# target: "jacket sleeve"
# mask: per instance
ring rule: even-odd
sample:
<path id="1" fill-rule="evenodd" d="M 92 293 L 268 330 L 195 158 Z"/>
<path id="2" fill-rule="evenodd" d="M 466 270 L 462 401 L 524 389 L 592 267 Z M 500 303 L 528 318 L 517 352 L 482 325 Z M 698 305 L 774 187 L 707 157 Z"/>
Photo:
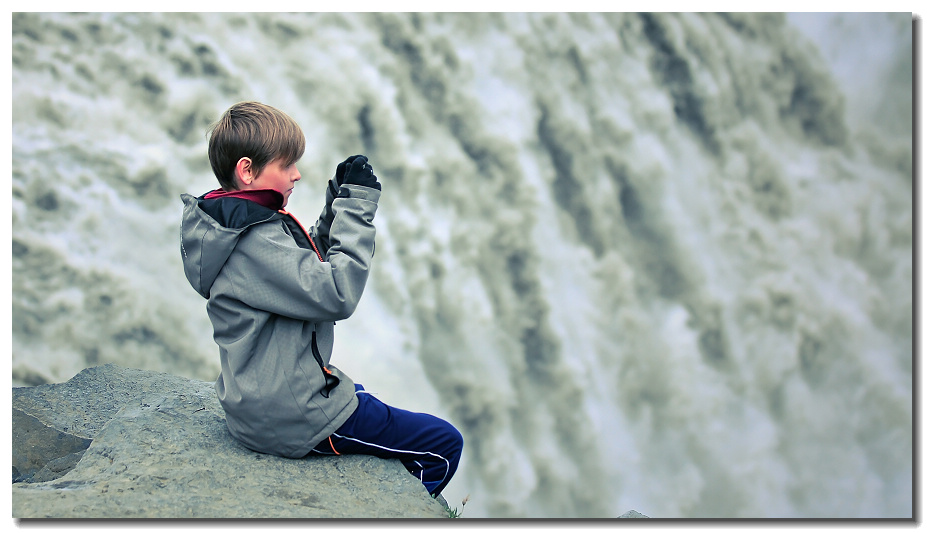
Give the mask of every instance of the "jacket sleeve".
<path id="1" fill-rule="evenodd" d="M 335 181 L 335 178 L 331 178 L 328 183 L 325 194 L 325 206 L 315 225 L 309 230 L 312 234 L 313 239 L 319 248 L 320 253 L 325 257 L 331 244 L 329 238 L 332 223 L 334 219 L 334 213 L 332 205 L 339 189 Z"/>
<path id="2" fill-rule="evenodd" d="M 374 250 L 375 230 L 373 223 L 380 191 L 360 186 L 347 186 L 351 197 L 334 199 L 331 207 L 333 215 L 328 234 L 327 261 L 320 262 L 314 251 L 298 247 L 292 237 L 285 232 L 282 224 L 270 223 L 256 225 L 243 236 L 226 264 L 227 272 L 234 296 L 246 305 L 276 314 L 307 321 L 333 321 L 345 319 L 354 312 L 365 287 Z"/>

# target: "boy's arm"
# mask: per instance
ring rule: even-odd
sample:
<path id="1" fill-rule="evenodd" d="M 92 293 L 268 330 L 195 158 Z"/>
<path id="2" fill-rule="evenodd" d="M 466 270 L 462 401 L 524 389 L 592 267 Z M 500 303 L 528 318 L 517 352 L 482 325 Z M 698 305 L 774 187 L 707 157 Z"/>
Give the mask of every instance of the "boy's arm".
<path id="1" fill-rule="evenodd" d="M 347 158 L 336 166 L 335 176 L 329 180 L 325 193 L 326 201 L 322 213 L 314 226 L 309 229 L 311 236 L 320 248 L 320 253 L 325 257 L 330 246 L 329 236 L 334 215 L 332 208 L 332 202 L 338 195 L 340 187 L 344 183 L 345 175 L 349 170 L 349 167 L 354 160 L 365 156 L 359 155 L 354 155 Z"/>
<path id="2" fill-rule="evenodd" d="M 355 185 L 343 185 L 341 195 L 346 190 L 350 197 L 335 197 L 331 205 L 332 215 L 329 225 L 327 260 L 321 263 L 314 251 L 298 247 L 293 239 L 284 230 L 282 224 L 258 224 L 244 235 L 226 265 L 231 293 L 239 300 L 249 306 L 277 314 L 307 321 L 332 321 L 345 319 L 353 314 L 365 287 L 374 250 L 375 229 L 373 222 L 380 191 Z"/>

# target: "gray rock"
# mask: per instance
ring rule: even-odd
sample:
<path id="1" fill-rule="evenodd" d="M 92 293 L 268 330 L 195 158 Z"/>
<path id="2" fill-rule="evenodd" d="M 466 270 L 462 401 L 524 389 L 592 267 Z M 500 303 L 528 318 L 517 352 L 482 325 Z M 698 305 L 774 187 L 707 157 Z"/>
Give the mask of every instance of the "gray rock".
<path id="1" fill-rule="evenodd" d="M 634 510 L 631 510 L 626 513 L 617 517 L 624 519 L 634 519 L 651 518 Z"/>
<path id="2" fill-rule="evenodd" d="M 296 460 L 256 453 L 240 445 L 227 431 L 224 415 L 211 383 L 158 373 L 106 365 L 85 370 L 64 384 L 13 389 L 13 407 L 27 423 L 35 421 L 68 437 L 92 440 L 85 451 L 51 447 L 44 459 L 20 462 L 20 474 L 27 463 L 34 471 L 31 481 L 12 484 L 12 515 L 16 518 L 447 518 L 447 512 L 397 460 L 384 460 L 368 456 L 313 457 Z M 16 456 L 17 440 L 21 429 L 14 418 L 14 462 Z"/>
<path id="3" fill-rule="evenodd" d="M 78 453 L 82 453 L 90 444 L 91 440 L 58 429 L 48 425 L 37 418 L 26 413 L 14 407 L 12 411 L 12 422 L 14 430 L 12 442 L 13 482 L 32 479 L 37 472 L 53 461 Z M 59 468 L 56 472 L 66 473 L 63 468 Z M 48 473 L 44 473 L 43 480 L 47 477 Z"/>
<path id="4" fill-rule="evenodd" d="M 39 482 L 51 481 L 64 475 L 75 467 L 82 457 L 84 450 L 80 450 L 51 460 L 44 465 L 42 469 L 32 475 L 27 481 L 33 483 Z"/>

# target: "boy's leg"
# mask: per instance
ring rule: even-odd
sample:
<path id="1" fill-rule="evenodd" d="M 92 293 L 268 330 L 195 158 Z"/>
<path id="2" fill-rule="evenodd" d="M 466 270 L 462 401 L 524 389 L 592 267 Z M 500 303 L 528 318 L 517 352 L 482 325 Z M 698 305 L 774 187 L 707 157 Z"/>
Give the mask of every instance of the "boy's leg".
<path id="1" fill-rule="evenodd" d="M 432 415 L 412 412 L 389 406 L 363 390 L 362 386 L 356 385 L 359 403 L 355 412 L 347 422 L 316 447 L 315 453 L 364 454 L 385 458 L 399 458 L 408 471 L 420 479 L 430 494 L 439 495 L 457 470 L 464 440 L 458 430 L 449 423 Z"/>

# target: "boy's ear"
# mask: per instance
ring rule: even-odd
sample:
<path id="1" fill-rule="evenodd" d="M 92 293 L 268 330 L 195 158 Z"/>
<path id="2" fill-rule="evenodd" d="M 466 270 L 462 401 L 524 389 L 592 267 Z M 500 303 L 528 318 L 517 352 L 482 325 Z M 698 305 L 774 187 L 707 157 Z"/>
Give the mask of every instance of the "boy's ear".
<path id="1" fill-rule="evenodd" d="M 235 167 L 235 176 L 240 185 L 247 187 L 250 186 L 254 178 L 251 159 L 247 157 L 241 157 L 238 161 Z"/>

